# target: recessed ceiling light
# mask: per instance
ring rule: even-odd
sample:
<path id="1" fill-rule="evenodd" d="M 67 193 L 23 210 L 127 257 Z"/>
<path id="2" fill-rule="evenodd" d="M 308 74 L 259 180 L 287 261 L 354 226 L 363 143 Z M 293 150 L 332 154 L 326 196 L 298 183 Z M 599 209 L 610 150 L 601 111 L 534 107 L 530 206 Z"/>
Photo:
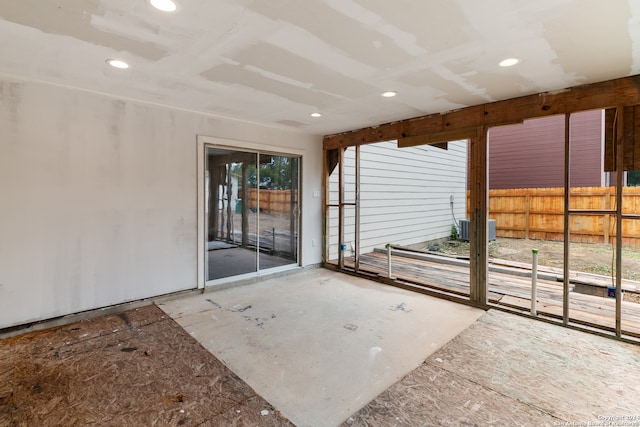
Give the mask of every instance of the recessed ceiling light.
<path id="1" fill-rule="evenodd" d="M 170 0 L 150 0 L 150 4 L 157 9 L 167 12 L 172 12 L 176 11 L 177 7 L 176 3 L 174 1 Z"/>
<path id="2" fill-rule="evenodd" d="M 316 118 L 322 117 L 322 114 L 318 112 L 313 112 L 315 113 L 311 113 L 310 116 Z"/>
<path id="3" fill-rule="evenodd" d="M 384 92 L 380 95 L 383 97 L 389 98 L 394 97 L 397 95 L 397 92 L 393 91 L 387 91 L 385 92 Z"/>
<path id="4" fill-rule="evenodd" d="M 121 60 L 115 59 L 110 59 L 106 60 L 107 64 L 115 68 L 124 69 L 125 69 L 129 68 L 129 64 Z"/>
<path id="5" fill-rule="evenodd" d="M 501 61 L 500 60 L 499 66 L 504 67 L 508 67 L 513 66 L 519 63 L 521 61 L 517 58 L 507 58 Z"/>

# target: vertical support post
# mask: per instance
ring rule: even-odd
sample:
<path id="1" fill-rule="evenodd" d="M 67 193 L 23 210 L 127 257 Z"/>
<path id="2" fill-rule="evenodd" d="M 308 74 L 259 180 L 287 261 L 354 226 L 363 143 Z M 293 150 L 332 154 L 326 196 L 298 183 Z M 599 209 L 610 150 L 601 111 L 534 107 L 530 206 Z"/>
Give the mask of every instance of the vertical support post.
<path id="1" fill-rule="evenodd" d="M 358 272 L 359 270 L 360 252 L 360 149 L 360 145 L 357 145 L 355 155 L 355 234 L 354 238 L 355 242 L 354 244 L 355 256 L 354 263 L 355 271 Z"/>
<path id="2" fill-rule="evenodd" d="M 471 148 L 471 182 L 470 203 L 471 207 L 470 228 L 470 299 L 481 305 L 486 305 L 488 300 L 487 288 L 488 252 L 487 226 L 488 196 L 487 185 L 488 177 L 487 160 L 488 156 L 487 129 L 483 126 L 479 126 L 475 137 L 470 140 Z"/>
<path id="3" fill-rule="evenodd" d="M 329 161 L 330 151 L 325 148 L 323 151 L 323 175 L 322 184 L 323 188 L 322 197 L 323 210 L 324 214 L 323 219 L 322 242 L 322 260 L 324 265 L 329 261 L 330 255 L 330 240 L 329 236 L 330 228 L 330 209 L 329 205 L 330 197 L 330 185 L 329 181 L 330 177 L 329 170 Z"/>
<path id="4" fill-rule="evenodd" d="M 340 147 L 339 152 L 338 168 L 339 174 L 339 206 L 338 235 L 338 242 L 339 246 L 338 257 L 338 265 L 340 269 L 344 269 L 344 253 L 343 249 L 344 241 L 345 214 L 344 205 L 344 194 L 345 190 L 344 173 L 344 158 L 345 150 Z"/>
<path id="5" fill-rule="evenodd" d="M 622 217 L 624 165 L 624 123 L 623 119 L 624 107 L 616 107 L 617 124 L 615 129 L 616 135 L 616 261 L 615 265 L 616 273 L 616 301 L 615 328 L 617 337 L 621 337 L 621 312 L 622 290 L 622 234 L 623 230 Z"/>
<path id="6" fill-rule="evenodd" d="M 248 166 L 249 166 L 246 162 L 242 162 L 242 188 L 241 227 L 242 231 L 241 240 L 241 245 L 246 248 L 248 245 L 249 223 L 248 216 L 249 211 L 248 188 Z"/>
<path id="7" fill-rule="evenodd" d="M 570 114 L 565 114 L 565 122 L 564 129 L 565 131 L 564 156 L 564 232 L 563 263 L 563 324 L 567 326 L 569 318 L 569 292 L 570 270 L 569 254 L 570 242 L 570 218 L 569 214 L 570 206 Z"/>
<path id="8" fill-rule="evenodd" d="M 199 136 L 196 138 L 197 168 L 197 238 L 197 288 L 202 289 L 206 286 L 206 282 L 208 278 L 208 253 L 207 249 L 209 220 L 207 213 L 208 209 L 206 203 L 209 191 L 207 181 L 208 159 L 206 146 Z"/>
<path id="9" fill-rule="evenodd" d="M 386 245 L 387 253 L 387 276 L 390 280 L 392 277 L 392 272 L 391 253 L 392 249 L 391 244 L 387 243 Z"/>
<path id="10" fill-rule="evenodd" d="M 603 217 L 603 244 L 610 244 L 610 215 L 606 213 Z M 603 197 L 601 203 L 601 210 L 611 210 L 611 205 L 610 201 L 611 197 L 610 192 L 610 187 L 604 188 Z"/>
<path id="11" fill-rule="evenodd" d="M 538 249 L 532 249 L 533 260 L 532 261 L 532 278 L 531 301 L 531 314 L 535 316 L 537 315 L 537 280 L 538 272 L 537 274 L 538 262 Z"/>

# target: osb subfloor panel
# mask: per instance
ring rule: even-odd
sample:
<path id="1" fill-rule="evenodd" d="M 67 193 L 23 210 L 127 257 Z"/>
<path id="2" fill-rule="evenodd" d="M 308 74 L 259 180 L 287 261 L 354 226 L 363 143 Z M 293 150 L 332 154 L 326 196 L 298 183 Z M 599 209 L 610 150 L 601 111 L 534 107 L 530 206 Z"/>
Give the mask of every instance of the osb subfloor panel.
<path id="1" fill-rule="evenodd" d="M 424 363 L 348 419 L 342 426 L 488 425 L 524 425 L 528 426 L 581 425 L 627 425 L 640 426 L 640 412 L 638 404 L 640 393 L 640 346 L 621 343 L 605 338 L 496 311 L 489 311 L 469 328 L 427 359 Z M 605 424 L 608 422 L 626 422 L 630 424 Z"/>
<path id="2" fill-rule="evenodd" d="M 288 426 L 293 425 L 278 414 L 273 407 L 258 395 L 156 306 L 141 308 L 16 337 L 0 340 L 0 426 L 59 426 L 85 425 L 108 426 L 172 426 L 185 425 L 222 426 L 235 425 Z"/>

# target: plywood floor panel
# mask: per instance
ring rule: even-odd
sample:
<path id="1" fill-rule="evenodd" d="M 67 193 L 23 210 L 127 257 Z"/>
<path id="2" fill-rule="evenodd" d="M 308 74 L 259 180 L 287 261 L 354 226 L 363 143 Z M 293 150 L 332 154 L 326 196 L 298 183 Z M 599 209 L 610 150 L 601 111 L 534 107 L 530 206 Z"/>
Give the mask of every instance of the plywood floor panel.
<path id="1" fill-rule="evenodd" d="M 505 426 L 529 425 L 534 426 L 552 426 L 560 420 L 541 410 L 503 395 L 495 391 L 429 363 L 425 363 L 386 391 L 363 409 L 343 423 L 343 427 L 432 426 L 482 426 L 486 425 Z"/>
<path id="2" fill-rule="evenodd" d="M 637 425 L 637 399 L 640 394 L 640 346 L 616 342 L 609 339 L 497 311 L 489 311 L 469 328 L 427 359 L 425 363 L 379 396 L 345 422 L 344 426 L 479 425 L 604 425 L 607 417 L 618 416 Z"/>
<path id="3" fill-rule="evenodd" d="M 211 425 L 237 424 L 250 425 L 259 420 L 261 425 L 280 426 L 292 425 L 277 413 L 273 407 L 256 393 L 157 307 L 149 306 L 138 309 L 11 338 L 0 341 L 0 425 L 19 426 L 50 425 L 54 426 L 85 425 L 115 426 L 144 425 L 196 425 L 207 422 Z"/>

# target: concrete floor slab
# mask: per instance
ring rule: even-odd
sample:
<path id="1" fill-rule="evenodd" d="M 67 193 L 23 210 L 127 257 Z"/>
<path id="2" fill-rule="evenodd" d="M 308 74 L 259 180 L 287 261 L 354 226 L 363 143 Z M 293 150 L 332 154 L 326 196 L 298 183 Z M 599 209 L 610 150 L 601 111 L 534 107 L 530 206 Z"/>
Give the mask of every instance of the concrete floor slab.
<path id="1" fill-rule="evenodd" d="M 331 271 L 320 269 L 252 284 L 180 299 L 164 303 L 160 307 L 284 415 L 298 426 L 336 426 L 418 366 L 429 356 L 469 326 L 482 314 L 481 310 Z"/>

